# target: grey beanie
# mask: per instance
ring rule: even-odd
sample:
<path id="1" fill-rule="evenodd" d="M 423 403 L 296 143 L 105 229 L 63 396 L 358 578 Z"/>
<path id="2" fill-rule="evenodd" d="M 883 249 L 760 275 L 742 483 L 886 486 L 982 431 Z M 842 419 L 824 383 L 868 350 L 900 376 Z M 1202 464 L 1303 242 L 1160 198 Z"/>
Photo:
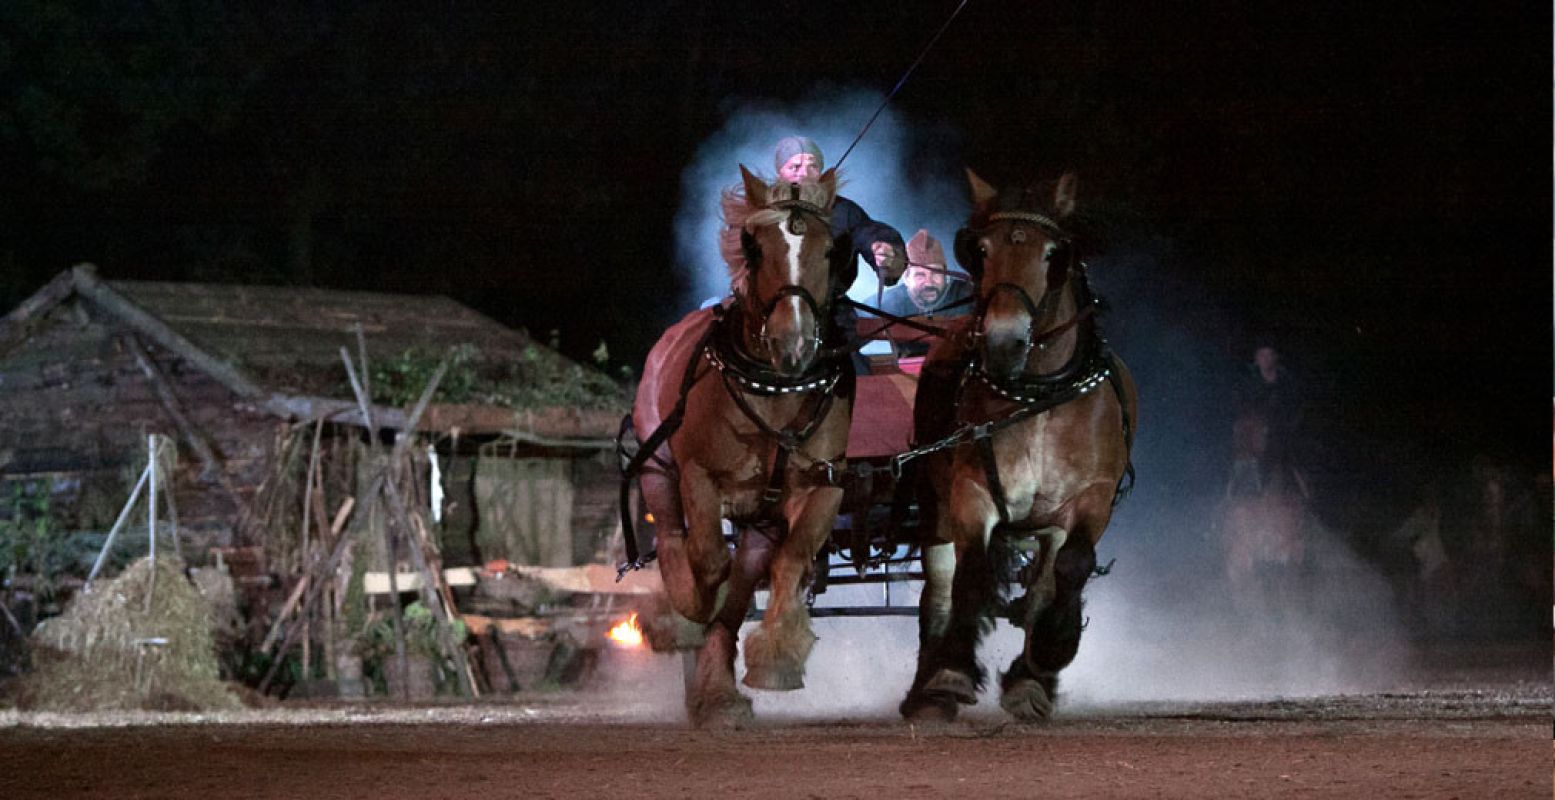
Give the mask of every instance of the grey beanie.
<path id="1" fill-rule="evenodd" d="M 813 140 L 805 137 L 790 136 L 782 139 L 778 142 L 775 150 L 774 161 L 775 168 L 780 170 L 786 162 L 794 156 L 801 153 L 809 153 L 815 157 L 818 169 L 824 169 L 824 157 L 820 148 Z"/>

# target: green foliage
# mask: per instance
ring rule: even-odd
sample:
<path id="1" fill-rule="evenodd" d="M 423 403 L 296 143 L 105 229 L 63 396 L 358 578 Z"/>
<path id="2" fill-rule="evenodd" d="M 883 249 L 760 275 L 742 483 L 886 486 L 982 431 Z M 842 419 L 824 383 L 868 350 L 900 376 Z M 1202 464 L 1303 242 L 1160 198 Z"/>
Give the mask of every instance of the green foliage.
<path id="1" fill-rule="evenodd" d="M 432 611 L 419 601 L 415 601 L 404 608 L 402 614 L 407 653 L 437 658 L 443 655 L 439 639 L 439 625 Z M 395 647 L 392 616 L 386 612 L 367 630 L 367 656 L 381 658 L 392 657 Z M 462 620 L 456 619 L 446 626 L 456 644 L 463 642 L 467 635 L 467 628 Z"/>
<path id="2" fill-rule="evenodd" d="M 442 354 L 410 347 L 392 359 L 375 362 L 371 370 L 371 392 L 373 401 L 398 406 L 408 406 L 418 400 L 442 360 Z M 434 401 L 444 403 L 472 403 L 479 380 L 475 365 L 480 353 L 474 345 L 464 344 L 453 348 L 449 355 L 449 365 L 434 394 Z"/>
<path id="3" fill-rule="evenodd" d="M 468 635 L 468 628 L 462 620 L 456 619 L 441 627 L 432 611 L 418 600 L 403 608 L 402 615 L 407 655 L 430 658 L 437 667 L 437 682 L 441 692 L 455 692 L 458 684 L 455 662 L 444 655 L 439 638 L 440 627 L 448 631 L 455 646 L 460 648 Z M 362 648 L 366 661 L 363 672 L 379 687 L 386 690 L 385 665 L 395 657 L 395 641 L 391 613 L 386 611 L 368 627 Z"/>
<path id="4" fill-rule="evenodd" d="M 61 529 L 52 514 L 50 496 L 46 486 L 14 484 L 6 501 L 6 516 L 0 520 L 0 577 L 27 575 L 33 579 L 35 593 L 44 604 L 54 601 L 61 578 L 70 576 L 85 577 L 106 539 L 105 532 L 68 532 Z M 119 567 L 128 563 L 133 548 L 122 535 L 110 555 L 108 566 Z"/>
<path id="5" fill-rule="evenodd" d="M 516 361 L 504 364 L 491 362 L 475 345 L 463 344 L 450 351 L 449 366 L 434 395 L 435 403 L 478 403 L 520 409 L 567 407 L 610 410 L 626 403 L 623 386 L 600 369 L 586 367 L 534 345 L 527 345 Z M 378 361 L 371 370 L 371 391 L 374 402 L 406 407 L 417 400 L 444 356 L 421 348 L 409 348 L 391 359 Z M 609 361 L 608 347 L 602 341 L 592 356 L 603 368 Z"/>

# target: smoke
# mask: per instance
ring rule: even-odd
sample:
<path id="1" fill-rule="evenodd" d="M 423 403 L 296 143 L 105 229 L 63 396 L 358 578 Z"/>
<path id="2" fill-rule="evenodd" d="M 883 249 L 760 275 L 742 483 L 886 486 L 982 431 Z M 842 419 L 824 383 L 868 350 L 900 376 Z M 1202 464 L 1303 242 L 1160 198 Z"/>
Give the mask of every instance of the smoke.
<path id="1" fill-rule="evenodd" d="M 828 168 L 834 166 L 882 100 L 878 93 L 860 89 L 823 86 L 814 88 L 803 101 L 791 104 L 760 100 L 741 103 L 727 115 L 724 125 L 701 145 L 683 174 L 681 205 L 675 221 L 677 262 L 691 293 L 683 300 L 687 311 L 728 293 L 727 269 L 718 255 L 717 236 L 722 224 L 719 212 L 720 192 L 740 182 L 740 164 L 769 179 L 774 178 L 773 150 L 778 140 L 787 135 L 805 135 L 820 144 Z M 871 217 L 897 228 L 907 240 L 921 227 L 947 245 L 968 212 L 963 179 L 960 175 L 955 136 L 925 121 L 911 119 L 888 106 L 843 164 L 841 194 L 858 203 Z M 864 302 L 875 296 L 877 281 L 872 271 L 863 268 L 849 295 Z"/>
<path id="2" fill-rule="evenodd" d="M 1354 531 L 1333 529 L 1311 514 L 1303 528 L 1308 564 L 1281 588 L 1272 581 L 1263 590 L 1234 596 L 1226 581 L 1219 517 L 1229 462 L 1229 397 L 1246 356 L 1233 344 L 1238 322 L 1223 302 L 1206 290 L 1169 241 L 1135 238 L 1121 249 L 1091 261 L 1092 284 L 1110 303 L 1104 331 L 1133 373 L 1142 399 L 1134 459 L 1139 485 L 1117 511 L 1097 551 L 1101 565 L 1116 559 L 1111 574 L 1091 579 L 1085 594 L 1087 626 L 1078 656 L 1061 677 L 1060 714 L 1085 714 L 1159 702 L 1192 702 L 1338 694 L 1394 686 L 1408 650 L 1388 579 L 1352 549 Z M 911 618 L 817 618 L 818 641 L 811 657 L 805 690 L 787 694 L 754 693 L 758 715 L 777 718 L 891 717 L 912 679 L 917 653 L 916 621 Z M 1007 667 L 1023 646 L 1021 632 L 1002 620 L 980 649 L 980 660 L 993 676 Z M 880 605 L 880 586 L 833 588 L 819 598 L 818 605 Z M 971 713 L 976 717 L 999 717 L 997 681 L 992 681 Z M 916 605 L 918 585 L 894 585 L 892 605 Z"/>

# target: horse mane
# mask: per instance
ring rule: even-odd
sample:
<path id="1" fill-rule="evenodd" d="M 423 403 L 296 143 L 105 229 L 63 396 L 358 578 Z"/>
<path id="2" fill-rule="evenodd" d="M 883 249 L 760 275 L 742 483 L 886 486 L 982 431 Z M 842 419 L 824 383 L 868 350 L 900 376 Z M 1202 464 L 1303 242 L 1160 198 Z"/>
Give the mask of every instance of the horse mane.
<path id="1" fill-rule="evenodd" d="M 725 225 L 719 234 L 719 252 L 727 267 L 733 292 L 742 295 L 747 287 L 749 268 L 740 234 L 753 231 L 761 226 L 778 223 L 787 217 L 788 211 L 750 205 L 743 186 L 738 184 L 724 189 L 719 200 Z M 829 206 L 826 190 L 817 183 L 801 184 L 800 201 L 824 207 Z M 787 182 L 776 180 L 768 182 L 770 194 L 775 192 Z"/>

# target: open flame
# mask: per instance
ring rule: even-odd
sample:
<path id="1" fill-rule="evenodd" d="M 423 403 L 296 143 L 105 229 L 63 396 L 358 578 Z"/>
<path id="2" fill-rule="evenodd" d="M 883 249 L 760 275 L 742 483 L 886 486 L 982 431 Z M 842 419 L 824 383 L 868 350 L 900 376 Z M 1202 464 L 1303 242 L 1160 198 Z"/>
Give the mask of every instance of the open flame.
<path id="1" fill-rule="evenodd" d="M 617 644 L 629 647 L 637 647 L 643 644 L 643 633 L 637 622 L 637 613 L 634 612 L 625 620 L 611 628 L 606 635 Z"/>

